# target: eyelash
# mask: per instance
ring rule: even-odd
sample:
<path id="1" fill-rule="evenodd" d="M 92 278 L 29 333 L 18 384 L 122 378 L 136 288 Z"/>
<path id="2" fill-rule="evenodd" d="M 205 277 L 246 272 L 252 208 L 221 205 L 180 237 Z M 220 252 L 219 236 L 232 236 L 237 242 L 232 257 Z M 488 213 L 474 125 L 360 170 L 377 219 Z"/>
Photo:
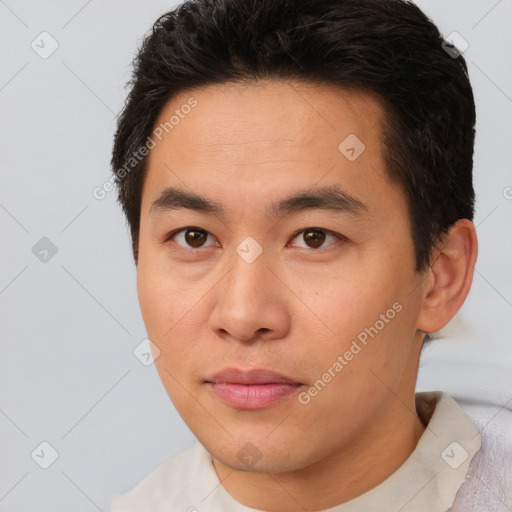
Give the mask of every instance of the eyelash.
<path id="1" fill-rule="evenodd" d="M 291 236 L 291 240 L 295 239 L 298 235 L 309 231 L 322 232 L 335 237 L 342 242 L 347 242 L 348 238 L 333 231 L 321 228 L 309 227 L 297 231 Z M 201 228 L 194 226 L 189 226 L 175 230 L 168 234 L 163 243 L 164 244 L 171 242 L 174 237 L 182 232 L 193 231 L 191 230 L 198 231 L 211 235 L 209 232 Z M 334 242 L 326 246 L 318 248 L 299 247 L 299 249 L 309 249 L 317 252 L 321 252 L 338 243 Z M 195 248 L 190 247 L 186 248 L 176 243 L 180 249 L 187 251 L 196 251 L 210 247 L 210 246 Z"/>

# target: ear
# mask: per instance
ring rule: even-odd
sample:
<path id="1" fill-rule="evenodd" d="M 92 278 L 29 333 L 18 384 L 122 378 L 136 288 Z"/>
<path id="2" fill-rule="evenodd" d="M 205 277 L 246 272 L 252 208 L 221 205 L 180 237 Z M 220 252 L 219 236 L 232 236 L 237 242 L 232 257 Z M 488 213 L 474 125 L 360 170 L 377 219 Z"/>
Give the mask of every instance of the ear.
<path id="1" fill-rule="evenodd" d="M 475 227 L 472 222 L 466 219 L 461 219 L 455 223 L 443 237 L 433 252 L 431 265 L 424 281 L 422 306 L 419 315 L 417 328 L 424 332 L 431 333 L 439 330 L 449 322 L 461 307 L 469 292 L 472 281 L 477 257 L 478 245 Z"/>

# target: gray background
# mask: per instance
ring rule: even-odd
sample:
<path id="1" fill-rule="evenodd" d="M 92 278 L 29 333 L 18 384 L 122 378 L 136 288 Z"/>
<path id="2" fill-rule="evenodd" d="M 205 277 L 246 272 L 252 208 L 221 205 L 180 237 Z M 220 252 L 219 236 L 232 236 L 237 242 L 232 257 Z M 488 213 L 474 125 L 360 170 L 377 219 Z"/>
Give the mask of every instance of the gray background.
<path id="1" fill-rule="evenodd" d="M 144 366 L 132 353 L 146 336 L 136 297 L 135 274 L 127 228 L 112 191 L 100 202 L 91 193 L 109 178 L 109 162 L 116 115 L 123 105 L 132 57 L 142 37 L 159 15 L 171 9 L 177 2 L 161 1 L 82 0 L 45 2 L 0 0 L 0 105 L 1 185 L 0 192 L 1 253 L 0 284 L 1 346 L 0 369 L 0 511 L 106 511 L 114 494 L 129 489 L 159 463 L 195 440 L 173 408 L 152 365 Z M 466 304 L 445 332 L 444 337 L 428 347 L 422 360 L 418 386 L 420 390 L 443 389 L 458 397 L 510 406 L 512 397 L 512 343 L 509 322 L 512 312 L 512 142 L 512 68 L 510 64 L 512 1 L 418 1 L 446 36 L 456 30 L 470 44 L 465 53 L 476 98 L 478 116 L 475 161 L 475 183 L 478 199 L 476 221 L 480 247 L 473 288 Z M 39 53 L 50 51 L 52 42 L 42 31 L 47 31 L 59 46 L 53 54 L 43 59 L 31 46 L 33 40 Z M 39 466 L 51 462 L 52 450 L 39 444 L 45 440 L 58 452 L 58 459 L 46 469 Z M 44 236 L 58 249 L 53 253 Z"/>

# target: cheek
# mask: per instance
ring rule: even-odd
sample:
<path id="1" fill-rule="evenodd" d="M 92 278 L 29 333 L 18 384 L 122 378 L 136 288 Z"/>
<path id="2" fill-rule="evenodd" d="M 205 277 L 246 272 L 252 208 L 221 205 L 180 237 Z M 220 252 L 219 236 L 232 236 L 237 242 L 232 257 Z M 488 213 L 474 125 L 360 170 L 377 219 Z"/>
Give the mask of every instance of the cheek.
<path id="1" fill-rule="evenodd" d="M 139 254 L 139 260 L 137 268 L 137 292 L 142 315 L 150 338 L 154 337 L 156 341 L 162 338 L 166 331 L 171 328 L 182 307 L 184 302 L 175 274 L 160 263 L 159 258 L 147 250 L 142 250 Z"/>
<path id="2" fill-rule="evenodd" d="M 362 270 L 357 268 L 349 269 L 344 268 L 334 269 L 327 275 L 317 275 L 307 278 L 301 277 L 300 284 L 297 288 L 297 295 L 308 308 L 307 313 L 308 317 L 322 328 L 326 341 L 336 339 L 338 348 L 348 342 L 364 329 L 371 326 L 379 319 L 379 315 L 385 313 L 398 300 L 400 287 L 396 281 L 385 278 L 386 272 L 379 269 L 373 273 L 369 265 L 365 265 Z"/>
<path id="3" fill-rule="evenodd" d="M 212 285 L 209 273 L 211 266 L 204 265 L 199 262 L 186 263 L 182 262 L 174 262 L 166 249 L 155 245 L 155 242 L 141 237 L 141 241 L 137 271 L 137 291 L 142 313 L 148 328 L 160 325 L 167 325 L 167 329 L 184 316 L 188 316 L 190 311 L 196 310 L 201 304 L 201 300 L 208 292 Z"/>
<path id="4" fill-rule="evenodd" d="M 159 327 L 159 325 L 163 320 L 163 316 L 166 306 L 165 293 L 166 287 L 165 283 L 166 279 L 158 278 L 158 273 L 153 271 L 150 265 L 149 266 L 143 258 L 139 257 L 139 261 L 137 271 L 137 287 L 138 297 L 142 315 L 150 338 Z"/>
<path id="5" fill-rule="evenodd" d="M 166 258 L 159 254 L 151 255 L 149 250 L 141 253 L 137 270 L 137 288 L 140 307 L 149 339 L 158 346 L 160 353 L 155 362 L 166 387 L 172 388 L 174 381 L 163 369 L 176 376 L 186 373 L 191 374 L 197 361 L 201 361 L 200 353 L 201 345 L 198 341 L 201 337 L 201 328 L 204 324 L 204 303 L 201 299 L 207 291 L 206 283 L 200 280 L 196 282 L 184 276 L 182 271 L 171 268 Z"/>
<path id="6" fill-rule="evenodd" d="M 325 372 L 332 367 L 341 355 L 343 368 L 331 390 L 336 396 L 341 388 L 348 388 L 364 394 L 375 385 L 381 385 L 370 369 L 387 381 L 398 378 L 410 348 L 410 341 L 414 335 L 417 306 L 409 295 L 410 285 L 384 265 L 377 265 L 373 268 L 369 265 L 363 265 L 364 272 L 346 272 L 332 273 L 333 278 L 302 287 L 302 296 L 311 298 L 309 302 L 305 301 L 321 320 L 320 322 L 308 312 L 309 318 L 313 319 L 322 333 L 317 339 L 314 352 L 311 356 Z"/>
<path id="7" fill-rule="evenodd" d="M 188 372 L 190 352 L 186 350 L 185 339 L 181 330 L 186 326 L 186 320 L 183 297 L 178 293 L 176 280 L 168 272 L 164 273 L 151 264 L 144 257 L 139 259 L 137 274 L 137 286 L 139 302 L 148 337 L 159 348 L 159 354 L 155 361 L 155 365 L 162 381 L 171 399 L 175 404 L 187 398 L 180 395 L 180 387 L 177 382 L 183 382 L 183 372 Z"/>

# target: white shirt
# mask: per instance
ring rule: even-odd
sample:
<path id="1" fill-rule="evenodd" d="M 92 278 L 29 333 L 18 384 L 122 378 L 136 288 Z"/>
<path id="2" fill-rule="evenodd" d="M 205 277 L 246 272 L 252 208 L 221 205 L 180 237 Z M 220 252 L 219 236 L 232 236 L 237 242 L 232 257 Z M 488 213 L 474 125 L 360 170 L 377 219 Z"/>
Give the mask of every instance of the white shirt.
<path id="1" fill-rule="evenodd" d="M 426 428 L 412 453 L 404 463 L 382 483 L 361 495 L 345 503 L 330 508 L 325 512 L 446 512 L 453 504 L 458 490 L 465 479 L 474 456 L 481 449 L 481 436 L 478 429 L 453 398 L 442 392 L 416 393 L 416 408 Z M 211 456 L 200 443 L 196 442 L 192 447 L 163 462 L 128 493 L 119 495 L 113 500 L 111 512 L 253 512 L 257 511 L 239 503 L 224 489 L 215 471 Z"/>

